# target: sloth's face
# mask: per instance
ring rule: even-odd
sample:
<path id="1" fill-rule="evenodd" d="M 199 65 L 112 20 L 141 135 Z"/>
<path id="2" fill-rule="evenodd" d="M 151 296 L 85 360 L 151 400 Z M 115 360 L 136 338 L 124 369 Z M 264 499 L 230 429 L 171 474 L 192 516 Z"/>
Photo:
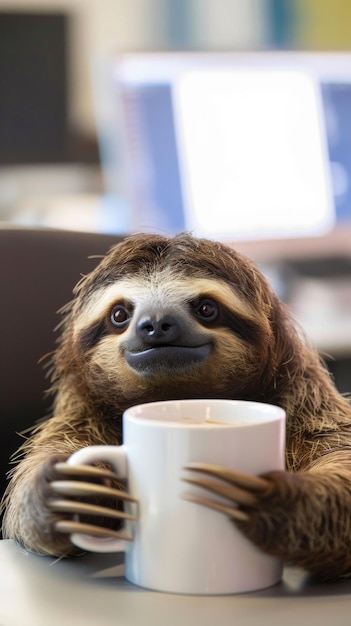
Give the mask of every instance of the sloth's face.
<path id="1" fill-rule="evenodd" d="M 96 292 L 75 324 L 76 343 L 85 355 L 90 354 L 91 362 L 123 360 L 134 374 L 143 377 L 178 376 L 197 368 L 221 347 L 222 354 L 229 348 L 239 353 L 245 353 L 256 344 L 260 330 L 253 311 L 243 305 L 238 298 L 225 283 L 208 279 L 183 277 L 176 279 L 168 270 L 146 276 L 127 278 Z"/>
<path id="2" fill-rule="evenodd" d="M 115 280 L 110 277 L 100 285 L 98 280 L 77 300 L 72 329 L 73 357 L 88 393 L 98 402 L 127 406 L 132 403 L 165 399 L 196 397 L 245 397 L 254 390 L 254 383 L 263 369 L 270 339 L 270 328 L 261 311 L 257 311 L 238 290 L 220 277 L 206 276 L 206 271 L 200 272 L 187 271 L 186 266 L 181 270 L 168 263 L 141 264 L 137 272 L 119 272 Z"/>

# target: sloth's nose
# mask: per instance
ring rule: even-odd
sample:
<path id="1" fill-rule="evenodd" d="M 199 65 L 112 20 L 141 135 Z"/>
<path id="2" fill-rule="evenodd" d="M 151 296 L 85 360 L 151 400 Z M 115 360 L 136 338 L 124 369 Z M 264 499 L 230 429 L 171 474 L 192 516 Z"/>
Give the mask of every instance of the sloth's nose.
<path id="1" fill-rule="evenodd" d="M 143 316 L 138 322 L 136 328 L 137 335 L 148 345 L 168 344 L 177 340 L 181 336 L 183 328 L 182 320 L 177 316 L 169 314 L 165 314 L 161 316 L 152 315 L 148 316 Z"/>

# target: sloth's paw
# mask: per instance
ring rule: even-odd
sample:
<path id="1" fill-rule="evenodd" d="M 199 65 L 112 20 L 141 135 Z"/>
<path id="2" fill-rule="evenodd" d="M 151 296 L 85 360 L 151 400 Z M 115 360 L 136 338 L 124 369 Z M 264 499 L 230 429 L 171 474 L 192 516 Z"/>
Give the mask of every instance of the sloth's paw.
<path id="1" fill-rule="evenodd" d="M 242 509 L 241 506 L 250 508 L 259 506 L 260 495 L 270 490 L 270 482 L 264 478 L 231 470 L 223 467 L 214 465 L 197 463 L 192 463 L 183 468 L 193 475 L 190 477 L 184 477 L 183 481 L 205 489 L 215 495 L 220 497 L 221 501 L 210 499 L 201 495 L 189 494 L 184 494 L 183 497 L 194 502 L 222 512 L 238 521 L 244 521 L 249 519 L 249 513 Z M 203 474 L 197 477 L 196 473 Z M 228 503 L 223 502 L 224 498 Z"/>
<path id="2" fill-rule="evenodd" d="M 125 490 L 120 478 L 115 472 L 108 468 L 89 465 L 71 465 L 61 460 L 53 463 L 51 475 L 48 481 L 50 496 L 47 500 L 47 508 L 56 516 L 53 525 L 55 532 L 66 534 L 81 533 L 104 537 L 112 537 L 127 540 L 132 539 L 120 529 L 121 523 L 126 520 L 136 520 L 136 515 L 123 511 L 124 502 L 136 502 L 134 498 Z"/>
<path id="3" fill-rule="evenodd" d="M 230 517 L 248 538 L 267 552 L 278 554 L 283 553 L 286 549 L 285 543 L 288 529 L 291 519 L 294 498 L 299 488 L 292 475 L 286 472 L 272 472 L 262 476 L 256 476 L 213 465 L 197 463 L 191 463 L 184 468 L 189 474 L 182 479 L 187 483 L 202 488 L 196 493 L 184 493 L 182 497 L 193 502 L 215 510 Z"/>

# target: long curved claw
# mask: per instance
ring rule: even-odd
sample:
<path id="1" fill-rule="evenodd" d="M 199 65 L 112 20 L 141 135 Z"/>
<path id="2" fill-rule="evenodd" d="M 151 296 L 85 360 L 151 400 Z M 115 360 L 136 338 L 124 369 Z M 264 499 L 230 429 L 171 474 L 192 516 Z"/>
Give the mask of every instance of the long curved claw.
<path id="1" fill-rule="evenodd" d="M 120 500 L 125 500 L 131 502 L 137 502 L 137 500 L 125 491 L 103 485 L 99 485 L 91 483 L 77 481 L 63 480 L 62 481 L 58 480 L 50 483 L 51 488 L 55 493 L 66 496 L 94 496 L 111 497 Z"/>
<path id="2" fill-rule="evenodd" d="M 231 506 L 225 505 L 210 499 L 199 497 L 201 496 L 195 496 L 192 494 L 183 494 L 183 499 L 190 501 L 194 503 L 202 505 L 225 514 L 234 519 L 238 521 L 246 521 L 250 518 L 245 512 Z"/>
<path id="3" fill-rule="evenodd" d="M 193 462 L 184 467 L 185 470 L 201 472 L 213 477 L 226 481 L 241 488 L 256 492 L 265 491 L 269 486 L 269 482 L 265 479 L 261 477 L 245 473 L 219 466 L 210 464 Z"/>
<path id="4" fill-rule="evenodd" d="M 215 495 L 230 501 L 230 505 L 200 496 L 191 494 L 184 494 L 183 498 L 221 512 L 229 516 L 238 521 L 246 521 L 250 518 L 246 512 L 237 508 L 241 506 L 255 507 L 259 501 L 259 494 L 268 490 L 270 485 L 269 481 L 261 477 L 251 475 L 215 465 L 199 463 L 190 463 L 182 469 L 194 473 L 206 474 L 206 477 L 200 476 L 182 477 L 183 481 L 201 488 L 205 489 Z"/>
<path id="5" fill-rule="evenodd" d="M 254 495 L 233 485 L 230 485 L 206 478 L 182 478 L 183 481 L 196 486 L 206 489 L 214 494 L 236 502 L 240 505 L 253 506 L 257 503 L 257 501 Z"/>
<path id="6" fill-rule="evenodd" d="M 108 469 L 98 467 L 91 465 L 71 465 L 65 462 L 59 462 L 54 465 L 55 470 L 61 474 L 68 476 L 76 477 L 95 478 L 99 478 L 103 479 L 106 478 L 120 482 L 121 482 L 121 478 L 113 471 Z"/>
<path id="7" fill-rule="evenodd" d="M 80 522 L 72 520 L 61 520 L 56 522 L 54 526 L 56 531 L 61 533 L 72 534 L 76 533 L 93 535 L 94 536 L 108 538 L 115 538 L 120 539 L 126 541 L 133 541 L 133 538 L 121 532 L 111 530 L 106 528 Z"/>
<path id="8" fill-rule="evenodd" d="M 70 500 L 51 500 L 49 503 L 49 508 L 55 512 L 61 512 L 85 515 L 101 516 L 116 519 L 134 521 L 138 520 L 137 516 L 126 512 L 98 505 Z"/>

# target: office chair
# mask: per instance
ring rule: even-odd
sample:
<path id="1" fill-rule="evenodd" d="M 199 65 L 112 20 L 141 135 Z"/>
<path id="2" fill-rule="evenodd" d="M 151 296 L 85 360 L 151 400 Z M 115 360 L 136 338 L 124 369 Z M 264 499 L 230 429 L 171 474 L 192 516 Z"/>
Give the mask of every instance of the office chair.
<path id="1" fill-rule="evenodd" d="M 49 384 L 42 364 L 37 363 L 43 356 L 54 349 L 56 336 L 54 330 L 61 318 L 56 312 L 72 298 L 72 290 L 82 275 L 92 270 L 100 259 L 87 258 L 91 255 L 102 255 L 114 244 L 123 238 L 118 235 L 76 232 L 60 230 L 23 228 L 0 225 L 0 438 L 0 499 L 6 487 L 6 474 L 11 467 L 10 457 L 18 448 L 23 440 L 19 434 L 49 413 L 53 398 L 43 397 Z"/>

